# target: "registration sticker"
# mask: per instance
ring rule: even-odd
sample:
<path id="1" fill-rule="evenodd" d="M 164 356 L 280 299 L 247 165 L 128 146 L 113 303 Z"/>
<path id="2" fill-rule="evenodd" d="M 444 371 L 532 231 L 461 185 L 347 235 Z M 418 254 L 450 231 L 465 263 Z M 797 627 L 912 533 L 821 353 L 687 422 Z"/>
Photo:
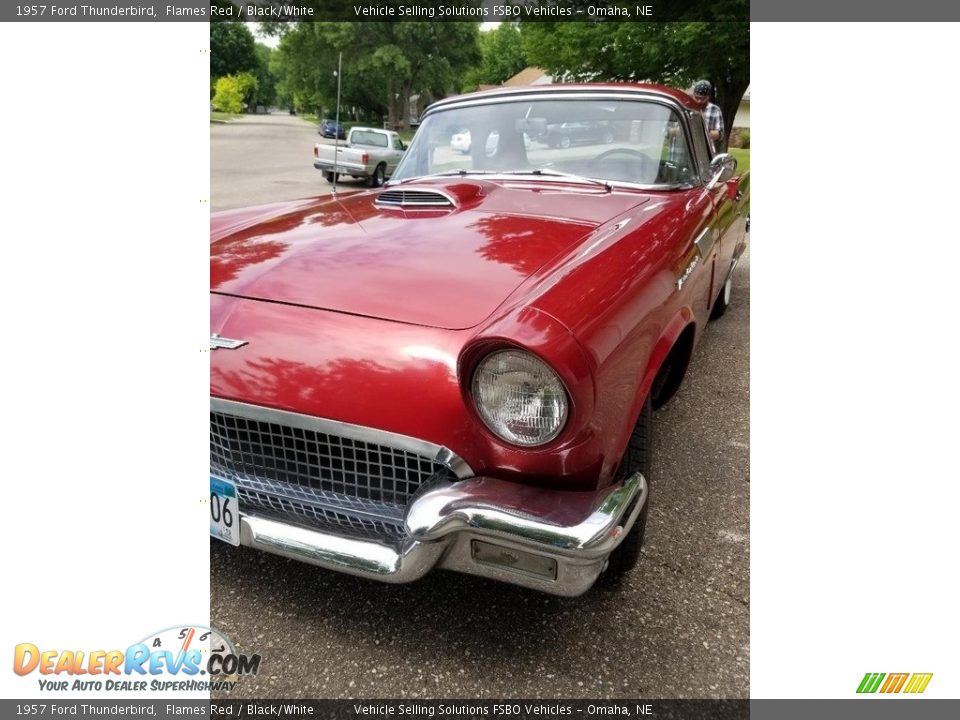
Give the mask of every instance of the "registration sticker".
<path id="1" fill-rule="evenodd" d="M 237 497 L 236 484 L 228 480 L 210 475 L 210 535 L 238 547 L 240 543 L 240 536 L 239 513 Z"/>

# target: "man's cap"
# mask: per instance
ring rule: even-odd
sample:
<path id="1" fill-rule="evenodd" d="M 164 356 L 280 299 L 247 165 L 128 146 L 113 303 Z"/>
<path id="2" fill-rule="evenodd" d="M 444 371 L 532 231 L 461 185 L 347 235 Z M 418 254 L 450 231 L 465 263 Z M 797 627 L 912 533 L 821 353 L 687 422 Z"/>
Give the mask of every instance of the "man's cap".
<path id="1" fill-rule="evenodd" d="M 701 96 L 709 96 L 712 88 L 710 82 L 706 80 L 699 80 L 694 84 L 693 89 L 693 94 Z"/>

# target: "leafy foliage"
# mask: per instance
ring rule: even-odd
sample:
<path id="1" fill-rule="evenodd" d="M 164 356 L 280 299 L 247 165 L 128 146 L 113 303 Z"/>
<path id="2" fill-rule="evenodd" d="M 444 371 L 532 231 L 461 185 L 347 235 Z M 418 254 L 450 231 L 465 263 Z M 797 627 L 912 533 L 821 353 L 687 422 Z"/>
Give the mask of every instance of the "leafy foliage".
<path id="1" fill-rule="evenodd" d="M 462 91 L 471 91 L 483 84 L 498 85 L 509 79 L 529 65 L 524 48 L 519 26 L 514 23 L 502 23 L 494 30 L 480 33 L 479 42 L 481 57 L 480 65 L 467 73 L 461 86 Z"/>
<path id="2" fill-rule="evenodd" d="M 256 71 L 258 64 L 254 37 L 244 23 L 216 22 L 210 24 L 210 46 L 211 50 L 210 71 L 210 78 L 214 79 L 244 71 Z"/>
<path id="3" fill-rule="evenodd" d="M 211 102 L 215 109 L 228 113 L 239 113 L 243 111 L 245 105 L 250 106 L 256 102 L 259 81 L 253 74 L 244 72 L 233 75 L 228 75 L 217 79 L 214 85 L 214 96 Z"/>
<path id="4" fill-rule="evenodd" d="M 421 104 L 428 98 L 442 97 L 458 85 L 458 80 L 466 70 L 481 60 L 478 45 L 479 23 L 433 22 L 315 22 L 298 24 L 282 36 L 273 66 L 279 76 L 279 92 L 293 99 L 298 109 L 310 109 L 322 116 L 324 107 L 332 108 L 336 102 L 338 54 L 343 52 L 342 106 L 357 108 L 360 112 L 377 115 L 387 114 L 391 124 L 400 125 L 408 121 L 410 96 L 419 95 Z"/>
<path id="5" fill-rule="evenodd" d="M 729 19 L 745 16 L 744 0 L 718 0 L 714 22 L 677 22 L 673 23 L 615 22 L 521 23 L 524 50 L 530 60 L 558 77 L 579 81 L 650 81 L 683 88 L 702 78 L 712 82 L 715 93 L 715 101 L 722 109 L 726 131 L 730 131 L 737 107 L 749 85 L 749 23 Z"/>
<path id="6" fill-rule="evenodd" d="M 258 43 L 254 46 L 257 59 L 257 65 L 255 73 L 258 84 L 257 90 L 251 101 L 252 106 L 258 105 L 269 106 L 274 104 L 276 100 L 276 81 L 270 69 L 273 50 L 265 45 Z"/>
<path id="7" fill-rule="evenodd" d="M 243 92 L 237 78 L 228 74 L 216 80 L 215 87 L 215 93 L 211 103 L 218 110 L 228 113 L 240 113 L 243 109 Z"/>

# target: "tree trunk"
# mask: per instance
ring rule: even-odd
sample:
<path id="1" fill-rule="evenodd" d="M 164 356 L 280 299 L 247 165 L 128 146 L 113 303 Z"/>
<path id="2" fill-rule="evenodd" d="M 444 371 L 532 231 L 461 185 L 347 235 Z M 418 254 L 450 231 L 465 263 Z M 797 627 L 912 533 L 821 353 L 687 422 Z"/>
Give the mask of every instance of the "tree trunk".
<path id="1" fill-rule="evenodd" d="M 749 80 L 736 80 L 731 82 L 718 84 L 716 102 L 722 113 L 724 125 L 724 135 L 718 144 L 717 152 L 726 152 L 735 117 L 741 101 L 749 85 Z"/>
<path id="2" fill-rule="evenodd" d="M 392 129 L 396 123 L 396 105 L 394 96 L 395 94 L 395 84 L 392 79 L 387 82 L 387 112 L 388 116 L 387 121 L 388 129 Z"/>

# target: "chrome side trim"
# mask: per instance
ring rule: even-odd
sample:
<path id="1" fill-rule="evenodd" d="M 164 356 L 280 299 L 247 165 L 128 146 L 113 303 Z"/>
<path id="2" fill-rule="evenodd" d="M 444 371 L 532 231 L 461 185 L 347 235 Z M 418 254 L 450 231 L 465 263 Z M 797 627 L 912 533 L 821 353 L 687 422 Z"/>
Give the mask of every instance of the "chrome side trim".
<path id="1" fill-rule="evenodd" d="M 645 478 L 638 472 L 617 486 L 593 492 L 571 492 L 539 489 L 489 478 L 476 478 L 457 483 L 439 483 L 413 499 L 407 514 L 408 535 L 396 548 L 376 542 L 341 537 L 324 532 L 293 526 L 262 517 L 243 515 L 240 520 L 241 544 L 328 569 L 390 583 L 406 583 L 420 578 L 435 567 L 483 576 L 563 596 L 576 596 L 590 588 L 604 567 L 607 558 L 631 530 L 649 497 Z M 556 577 L 543 577 L 477 561 L 469 550 L 473 539 L 481 539 L 500 547 L 556 560 Z M 529 512 L 512 508 L 530 506 Z"/>
<path id="2" fill-rule="evenodd" d="M 735 250 L 735 254 L 729 270 L 724 281 L 724 285 L 732 276 L 734 271 L 738 265 L 746 248 L 746 242 L 742 240 Z"/>
<path id="3" fill-rule="evenodd" d="M 249 343 L 245 340 L 225 338 L 214 332 L 210 337 L 210 350 L 221 349 L 236 349 Z"/>
<path id="4" fill-rule="evenodd" d="M 271 422 L 298 428 L 346 437 L 358 441 L 384 445 L 427 457 L 447 467 L 460 479 L 472 477 L 474 473 L 468 463 L 446 447 L 408 436 L 368 427 L 233 401 L 211 397 L 210 408 L 212 412 L 219 412 L 265 422 Z"/>
<path id="5" fill-rule="evenodd" d="M 717 233 L 712 227 L 706 227 L 695 240 L 694 242 L 697 247 L 701 258 L 705 260 L 715 244 Z"/>

